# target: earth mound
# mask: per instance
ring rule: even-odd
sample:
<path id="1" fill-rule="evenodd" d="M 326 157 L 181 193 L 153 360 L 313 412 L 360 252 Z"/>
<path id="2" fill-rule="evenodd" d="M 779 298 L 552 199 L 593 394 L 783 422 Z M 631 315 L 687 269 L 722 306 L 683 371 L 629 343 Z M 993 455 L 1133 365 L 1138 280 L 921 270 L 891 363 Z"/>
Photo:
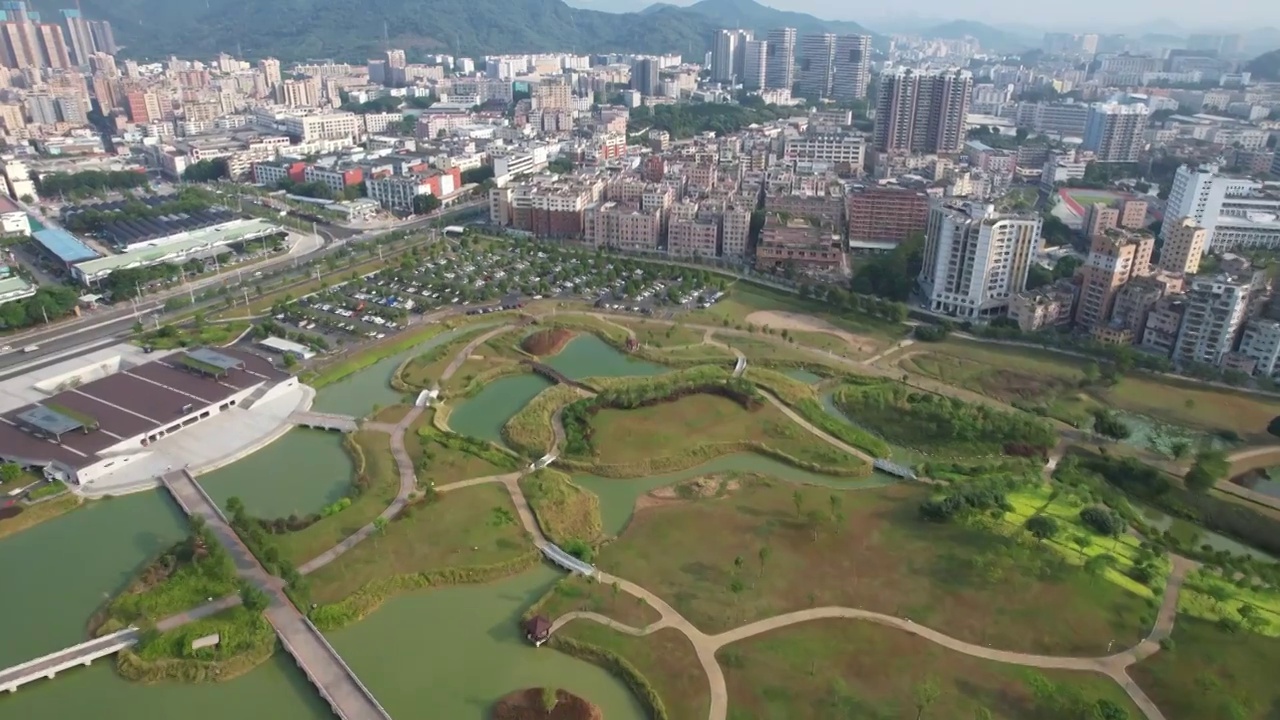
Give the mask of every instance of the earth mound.
<path id="1" fill-rule="evenodd" d="M 555 690 L 555 705 L 549 712 L 546 708 L 547 702 L 545 697 L 546 688 L 529 688 L 514 692 L 500 699 L 494 707 L 490 720 L 602 720 L 603 716 L 599 708 L 586 700 L 563 690 Z"/>
<path id="2" fill-rule="evenodd" d="M 549 328 L 534 332 L 523 339 L 521 346 L 523 350 L 535 356 L 543 357 L 555 355 L 574 337 L 573 331 L 563 328 Z"/>

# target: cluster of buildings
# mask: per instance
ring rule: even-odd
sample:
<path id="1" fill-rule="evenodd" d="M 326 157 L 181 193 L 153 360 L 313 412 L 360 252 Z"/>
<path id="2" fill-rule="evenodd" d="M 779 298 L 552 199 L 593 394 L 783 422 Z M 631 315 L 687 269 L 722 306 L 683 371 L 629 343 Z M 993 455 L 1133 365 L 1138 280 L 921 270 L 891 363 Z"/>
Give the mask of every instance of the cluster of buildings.
<path id="1" fill-rule="evenodd" d="M 770 89 L 791 92 L 808 99 L 829 99 L 843 102 L 866 98 L 871 77 L 872 65 L 871 37 L 867 35 L 838 35 L 830 33 L 798 34 L 796 29 L 784 27 L 769 31 L 764 38 L 756 39 L 750 30 L 720 29 L 714 38 L 708 62 L 712 81 L 751 90 Z"/>

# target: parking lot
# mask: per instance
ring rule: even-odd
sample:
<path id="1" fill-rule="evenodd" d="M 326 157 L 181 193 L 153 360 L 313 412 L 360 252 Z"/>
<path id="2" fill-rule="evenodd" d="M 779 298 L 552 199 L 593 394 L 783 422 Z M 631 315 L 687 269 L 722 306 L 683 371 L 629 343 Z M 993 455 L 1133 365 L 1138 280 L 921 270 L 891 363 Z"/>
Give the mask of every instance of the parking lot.
<path id="1" fill-rule="evenodd" d="M 684 309 L 709 306 L 723 297 L 723 281 L 702 270 L 667 266 L 599 255 L 586 251 L 525 242 L 486 246 L 457 244 L 435 246 L 430 253 L 406 257 L 399 265 L 342 283 L 287 304 L 281 303 L 272 309 L 275 326 L 292 337 L 322 350 L 350 343 L 387 337 L 424 314 L 450 307 L 472 315 L 525 306 L 527 302 L 545 299 L 573 300 L 611 311 L 666 317 Z"/>

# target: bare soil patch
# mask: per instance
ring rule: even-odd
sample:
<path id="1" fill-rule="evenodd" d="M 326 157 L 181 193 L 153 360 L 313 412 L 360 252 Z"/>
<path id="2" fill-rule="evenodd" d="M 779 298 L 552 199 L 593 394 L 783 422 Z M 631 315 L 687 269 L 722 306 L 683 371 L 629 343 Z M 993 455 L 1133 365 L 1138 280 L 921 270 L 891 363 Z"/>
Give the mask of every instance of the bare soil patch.
<path id="1" fill-rule="evenodd" d="M 560 352 L 563 348 L 575 335 L 574 331 L 561 327 L 556 327 L 537 331 L 524 338 L 521 343 L 522 349 L 535 356 L 544 357 L 555 355 Z"/>
<path id="2" fill-rule="evenodd" d="M 746 321 L 757 326 L 767 326 L 771 328 L 810 332 L 819 332 L 833 335 L 845 341 L 856 353 L 875 354 L 883 343 L 869 337 L 849 332 L 821 319 L 797 313 L 774 311 L 756 311 L 747 316 Z"/>
<path id="3" fill-rule="evenodd" d="M 562 690 L 556 690 L 556 705 L 548 712 L 545 708 L 542 688 L 529 688 L 506 695 L 496 703 L 491 716 L 492 720 L 603 720 L 602 711 L 596 706 L 582 698 Z"/>

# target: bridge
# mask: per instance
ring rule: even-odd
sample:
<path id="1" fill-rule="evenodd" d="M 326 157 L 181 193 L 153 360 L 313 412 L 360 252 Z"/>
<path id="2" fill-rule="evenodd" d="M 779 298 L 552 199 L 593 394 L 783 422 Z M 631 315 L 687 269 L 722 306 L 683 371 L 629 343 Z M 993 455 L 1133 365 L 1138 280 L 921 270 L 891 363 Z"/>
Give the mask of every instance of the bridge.
<path id="1" fill-rule="evenodd" d="M 907 467 L 882 459 L 875 459 L 873 462 L 874 469 L 879 470 L 898 477 L 911 480 L 917 480 L 917 475 L 913 470 Z"/>
<path id="2" fill-rule="evenodd" d="M 358 430 L 358 420 L 354 417 L 347 415 L 306 411 L 296 411 L 288 417 L 289 422 L 295 425 L 317 429 L 332 430 L 342 432 L 353 432 Z"/>
<path id="3" fill-rule="evenodd" d="M 190 516 L 198 515 L 204 519 L 207 527 L 228 550 L 240 576 L 266 592 L 271 600 L 265 615 L 286 649 L 329 705 L 336 716 L 344 720 L 390 720 L 390 716 L 314 625 L 292 603 L 283 592 L 283 583 L 265 570 L 240 539 L 221 510 L 186 469 L 179 472 L 170 472 L 161 477 L 162 482 L 184 513 Z"/>
<path id="4" fill-rule="evenodd" d="M 58 673 L 73 667 L 88 666 L 95 660 L 112 655 L 126 648 L 132 647 L 138 642 L 139 632 L 137 628 L 130 627 L 118 632 L 91 640 L 0 671 L 0 692 L 16 692 L 20 687 L 40 679 L 52 679 Z"/>
<path id="5" fill-rule="evenodd" d="M 569 378 L 559 371 L 552 367 L 543 363 L 530 360 L 522 361 L 536 373 L 556 383 L 567 385 L 589 392 L 594 393 L 593 389 L 575 380 Z"/>
<path id="6" fill-rule="evenodd" d="M 576 573 L 591 577 L 597 576 L 597 568 L 571 555 L 552 543 L 548 542 L 538 546 L 546 558 L 558 566 L 572 573 Z"/>
<path id="7" fill-rule="evenodd" d="M 735 367 L 733 371 L 733 377 L 742 377 L 747 368 L 747 360 L 745 356 L 739 355 L 736 361 Z"/>

